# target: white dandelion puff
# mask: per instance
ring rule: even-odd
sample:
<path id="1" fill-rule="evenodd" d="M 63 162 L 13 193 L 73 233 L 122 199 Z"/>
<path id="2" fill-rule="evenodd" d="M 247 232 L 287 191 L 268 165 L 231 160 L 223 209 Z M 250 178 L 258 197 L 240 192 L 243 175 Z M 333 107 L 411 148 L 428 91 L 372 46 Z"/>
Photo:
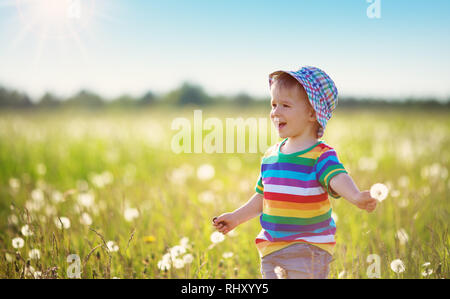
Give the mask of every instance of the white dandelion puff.
<path id="1" fill-rule="evenodd" d="M 82 193 L 78 195 L 78 203 L 83 206 L 87 208 L 92 207 L 92 206 L 94 203 L 94 195 L 90 193 Z"/>
<path id="2" fill-rule="evenodd" d="M 21 229 L 21 232 L 24 236 L 29 237 L 27 236 L 31 236 L 33 235 L 33 231 L 30 228 L 28 224 L 24 225 Z"/>
<path id="3" fill-rule="evenodd" d="M 189 253 L 183 256 L 183 260 L 185 264 L 189 264 L 193 262 L 193 255 Z"/>
<path id="4" fill-rule="evenodd" d="M 89 226 L 92 224 L 92 219 L 88 213 L 84 212 L 83 212 L 80 217 L 80 223 L 84 225 Z"/>
<path id="5" fill-rule="evenodd" d="M 157 267 L 162 271 L 166 271 L 170 269 L 171 267 L 171 265 L 169 261 L 162 259 L 164 260 L 160 260 L 157 264 Z"/>
<path id="6" fill-rule="evenodd" d="M 180 255 L 185 253 L 186 252 L 186 248 L 182 246 L 178 245 L 175 246 L 169 249 L 169 251 L 172 259 L 174 259 Z"/>
<path id="7" fill-rule="evenodd" d="M 20 181 L 16 178 L 10 178 L 9 181 L 9 185 L 11 189 L 16 191 L 17 190 L 20 188 Z"/>
<path id="8" fill-rule="evenodd" d="M 8 253 L 5 253 L 5 257 L 6 261 L 10 263 L 13 262 L 14 258 L 13 260 L 13 256 Z"/>
<path id="9" fill-rule="evenodd" d="M 373 185 L 370 190 L 370 195 L 373 199 L 374 198 L 380 202 L 381 202 L 387 197 L 388 193 L 388 188 L 386 185 L 379 183 L 377 183 Z"/>
<path id="10" fill-rule="evenodd" d="M 66 217 L 55 217 L 54 221 L 56 226 L 60 229 L 67 229 L 71 227 L 70 219 Z"/>
<path id="11" fill-rule="evenodd" d="M 204 180 L 208 180 L 214 177 L 215 173 L 215 170 L 213 166 L 209 164 L 204 164 L 200 166 L 199 167 L 197 170 L 197 175 L 198 179 L 204 181 Z"/>
<path id="12" fill-rule="evenodd" d="M 232 252 L 224 252 L 222 256 L 224 259 L 228 259 L 232 257 L 233 257 L 234 253 Z"/>
<path id="13" fill-rule="evenodd" d="M 224 241 L 225 237 L 223 233 L 219 232 L 216 231 L 212 233 L 210 237 L 211 242 L 214 244 L 220 243 L 220 242 Z"/>
<path id="14" fill-rule="evenodd" d="M 44 194 L 42 190 L 40 189 L 36 189 L 32 190 L 31 194 L 31 198 L 36 202 L 42 202 L 44 199 Z"/>
<path id="15" fill-rule="evenodd" d="M 184 247 L 186 249 L 191 249 L 192 246 L 189 243 L 189 238 L 187 237 L 183 237 L 180 241 L 180 246 Z"/>
<path id="16" fill-rule="evenodd" d="M 12 240 L 12 246 L 17 249 L 22 248 L 24 245 L 24 240 L 22 238 L 18 237 L 17 237 L 13 239 Z"/>
<path id="17" fill-rule="evenodd" d="M 396 273 L 402 273 L 406 270 L 405 267 L 404 263 L 400 259 L 396 259 L 392 261 L 390 265 L 391 269 Z"/>
<path id="18" fill-rule="evenodd" d="M 40 259 L 40 250 L 38 249 L 32 249 L 30 250 L 28 255 L 30 259 Z"/>
<path id="19" fill-rule="evenodd" d="M 119 250 L 119 246 L 113 241 L 108 241 L 106 244 L 109 251 L 112 252 L 117 252 Z"/>
<path id="20" fill-rule="evenodd" d="M 134 220 L 135 218 L 139 217 L 139 211 L 135 208 L 126 208 L 124 212 L 124 217 L 126 221 L 130 222 Z"/>
<path id="21" fill-rule="evenodd" d="M 185 264 L 183 259 L 177 258 L 176 257 L 173 261 L 173 264 L 174 268 L 179 269 L 183 268 Z"/>
<path id="22" fill-rule="evenodd" d="M 426 268 L 422 273 L 421 273 L 423 277 L 429 276 L 433 273 L 433 269 L 429 268 L 428 267 L 432 264 L 429 262 L 427 262 L 422 265 L 422 266 Z"/>
<path id="23" fill-rule="evenodd" d="M 11 225 L 17 225 L 19 221 L 18 217 L 14 214 L 12 214 L 8 216 L 8 224 Z"/>
<path id="24" fill-rule="evenodd" d="M 53 202 L 56 203 L 62 202 L 64 199 L 63 195 L 60 191 L 56 190 L 54 192 L 53 190 L 51 197 Z"/>
<path id="25" fill-rule="evenodd" d="M 427 269 L 423 271 L 422 272 L 422 276 L 427 277 L 425 276 L 429 276 L 433 273 L 433 269 Z"/>
<path id="26" fill-rule="evenodd" d="M 406 231 L 402 228 L 397 231 L 396 235 L 399 240 L 401 245 L 405 245 L 408 242 L 409 238 L 409 237 Z"/>

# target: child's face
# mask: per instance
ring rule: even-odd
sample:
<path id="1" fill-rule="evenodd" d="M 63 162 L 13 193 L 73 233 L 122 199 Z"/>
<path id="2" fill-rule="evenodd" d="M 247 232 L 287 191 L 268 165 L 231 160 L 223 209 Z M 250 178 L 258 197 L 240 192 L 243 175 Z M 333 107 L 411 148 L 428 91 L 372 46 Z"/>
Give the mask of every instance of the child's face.
<path id="1" fill-rule="evenodd" d="M 278 83 L 275 81 L 271 88 L 271 101 L 272 109 L 270 115 L 271 119 L 275 126 L 281 138 L 294 137 L 302 134 L 312 126 L 316 120 L 315 113 L 308 100 L 307 95 L 303 88 L 299 86 L 296 86 L 292 88 L 286 88 L 280 87 Z"/>

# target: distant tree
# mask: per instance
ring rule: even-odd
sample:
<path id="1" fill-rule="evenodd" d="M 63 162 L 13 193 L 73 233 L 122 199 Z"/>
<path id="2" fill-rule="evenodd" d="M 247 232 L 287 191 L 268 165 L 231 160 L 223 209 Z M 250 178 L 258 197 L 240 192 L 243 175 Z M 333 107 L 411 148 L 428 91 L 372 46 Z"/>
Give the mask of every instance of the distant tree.
<path id="1" fill-rule="evenodd" d="M 82 90 L 73 96 L 68 99 L 65 104 L 69 106 L 83 107 L 92 108 L 96 108 L 104 106 L 104 102 L 100 96 L 96 95 L 96 94 L 86 90 Z"/>
<path id="2" fill-rule="evenodd" d="M 138 104 L 142 106 L 145 106 L 153 104 L 156 100 L 156 97 L 154 93 L 150 91 L 148 91 L 138 100 Z"/>
<path id="3" fill-rule="evenodd" d="M 235 104 L 236 104 L 240 106 L 246 106 L 250 105 L 253 101 L 253 100 L 254 99 L 247 94 L 242 92 L 238 94 L 233 98 L 234 105 Z"/>
<path id="4" fill-rule="evenodd" d="M 211 101 L 209 97 L 200 86 L 195 85 L 185 82 L 180 88 L 168 93 L 165 97 L 165 102 L 169 104 L 173 104 L 179 106 L 183 106 L 191 104 L 198 105 L 202 105 L 206 104 Z"/>
<path id="5" fill-rule="evenodd" d="M 111 106 L 122 107 L 132 107 L 137 105 L 138 101 L 134 98 L 129 95 L 127 95 L 125 94 L 113 100 L 110 104 Z"/>
<path id="6" fill-rule="evenodd" d="M 20 108 L 29 107 L 33 106 L 33 104 L 29 97 L 26 94 L 18 92 L 14 90 L 9 90 L 2 87 L 0 87 L 0 107 L 13 107 Z"/>
<path id="7" fill-rule="evenodd" d="M 41 98 L 37 104 L 38 107 L 42 107 L 51 108 L 57 107 L 61 105 L 61 100 L 49 92 L 46 92 Z"/>

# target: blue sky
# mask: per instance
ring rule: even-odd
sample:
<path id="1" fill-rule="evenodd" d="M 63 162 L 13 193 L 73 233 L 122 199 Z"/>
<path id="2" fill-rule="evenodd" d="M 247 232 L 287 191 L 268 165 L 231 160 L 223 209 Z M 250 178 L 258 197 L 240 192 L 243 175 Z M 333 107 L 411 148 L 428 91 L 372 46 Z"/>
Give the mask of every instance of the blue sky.
<path id="1" fill-rule="evenodd" d="M 137 96 L 148 90 L 162 93 L 177 87 L 184 81 L 201 84 L 209 94 L 233 94 L 244 92 L 257 96 L 268 96 L 267 76 L 272 71 L 282 69 L 297 69 L 302 65 L 314 65 L 323 69 L 334 79 L 341 96 L 373 96 L 391 99 L 412 96 L 450 97 L 450 1 L 442 0 L 427 1 L 381 0 L 381 19 L 367 17 L 367 9 L 371 4 L 364 0 L 337 1 L 333 0 L 258 1 L 214 0 L 143 1 L 109 0 L 67 0 L 66 5 L 78 4 L 80 9 L 76 19 L 59 18 L 50 11 L 55 0 L 0 0 L 0 85 L 23 90 L 36 99 L 48 90 L 62 96 L 68 96 L 85 87 L 109 98 L 126 93 Z M 32 23 L 31 18 L 37 16 L 38 22 Z"/>

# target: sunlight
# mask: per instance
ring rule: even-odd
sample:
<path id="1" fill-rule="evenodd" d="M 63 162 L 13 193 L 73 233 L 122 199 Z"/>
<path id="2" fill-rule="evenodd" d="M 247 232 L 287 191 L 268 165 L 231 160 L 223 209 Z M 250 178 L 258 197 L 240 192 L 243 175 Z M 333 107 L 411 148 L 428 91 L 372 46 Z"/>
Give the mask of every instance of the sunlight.
<path id="1" fill-rule="evenodd" d="M 95 1 L 67 0 L 16 0 L 16 4 L 19 16 L 26 26 L 30 27 L 42 37 L 54 37 L 58 38 L 69 37 L 72 29 L 81 29 L 89 24 L 94 13 Z"/>

